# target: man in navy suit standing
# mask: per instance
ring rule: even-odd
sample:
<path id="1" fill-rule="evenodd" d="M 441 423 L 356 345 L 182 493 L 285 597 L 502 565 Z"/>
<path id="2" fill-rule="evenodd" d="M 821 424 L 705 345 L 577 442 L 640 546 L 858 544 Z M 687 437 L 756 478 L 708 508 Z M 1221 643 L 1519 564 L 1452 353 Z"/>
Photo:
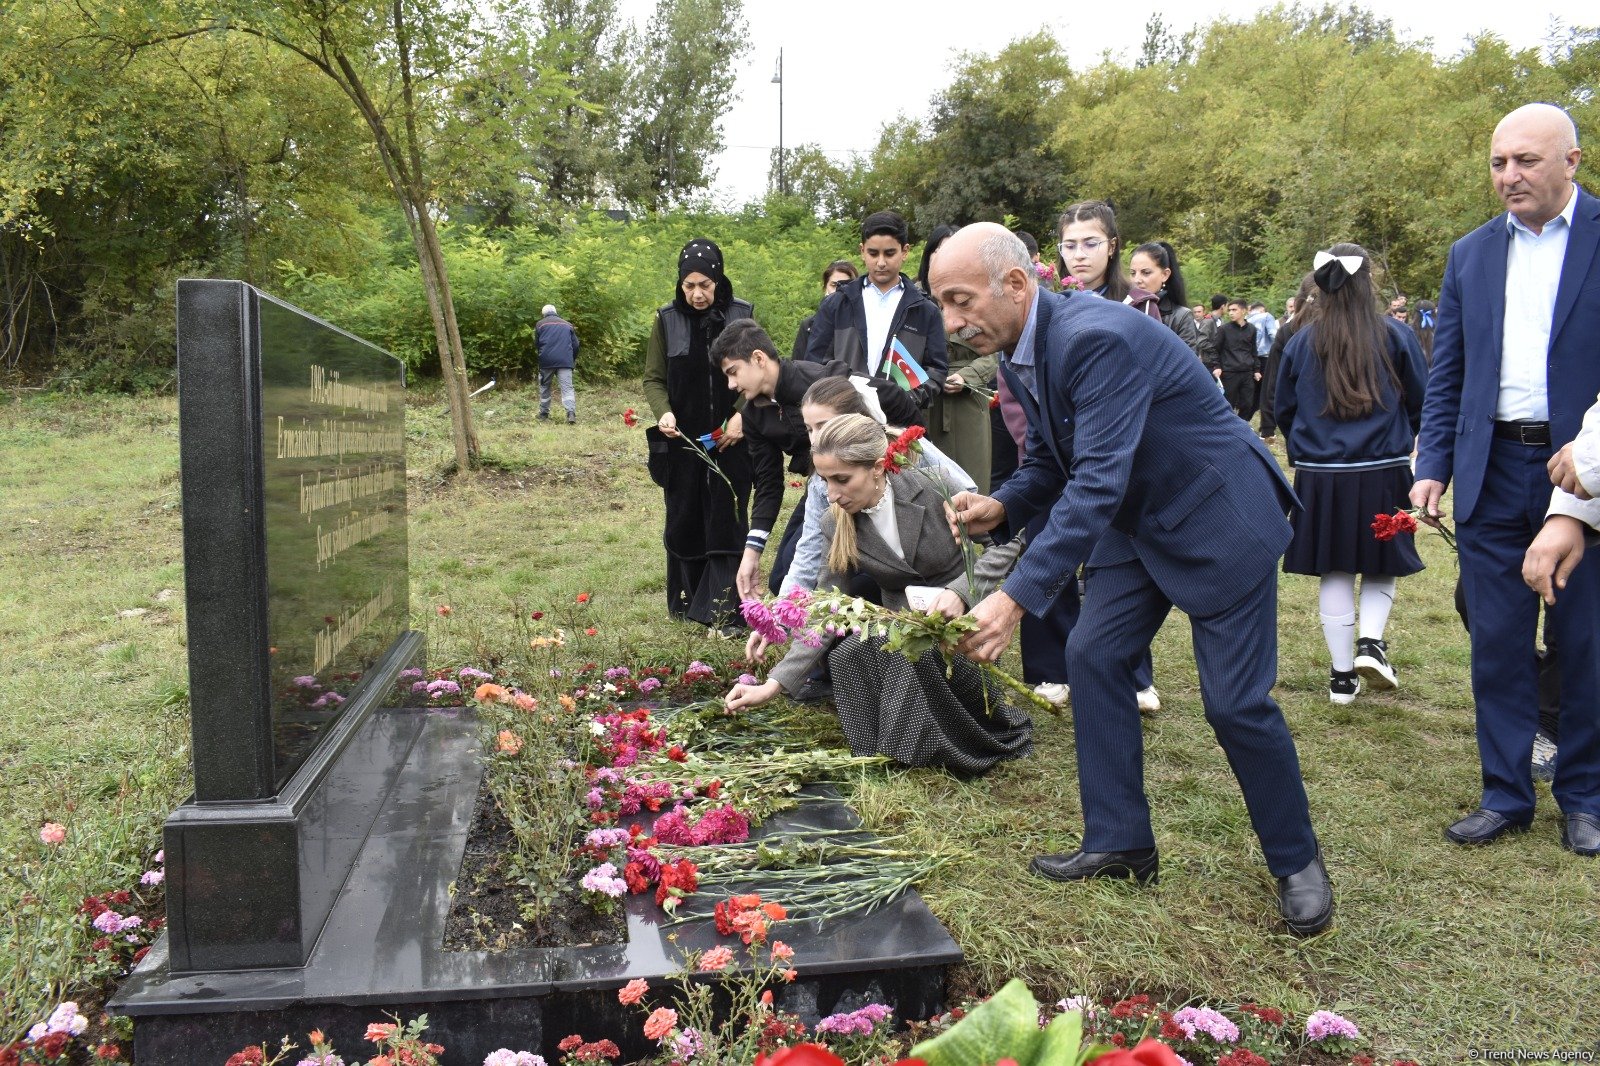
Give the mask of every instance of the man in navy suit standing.
<path id="1" fill-rule="evenodd" d="M 1575 437 L 1600 384 L 1600 203 L 1573 182 L 1581 154 L 1571 117 L 1551 104 L 1530 104 L 1509 113 L 1495 129 L 1490 148 L 1490 177 L 1508 211 L 1459 240 L 1452 248 L 1443 280 L 1411 501 L 1435 525 L 1442 495 L 1453 478 L 1461 580 L 1471 627 L 1472 679 L 1482 777 L 1480 806 L 1444 830 L 1458 844 L 1479 846 L 1530 826 L 1536 805 L 1530 765 L 1538 712 L 1535 642 L 1538 602 L 1521 580 L 1525 553 L 1571 531 L 1582 514 L 1576 499 L 1552 489 L 1546 466 L 1553 453 Z M 1551 791 L 1563 814 L 1561 840 L 1567 849 L 1590 858 L 1600 853 L 1600 673 L 1600 568 L 1591 562 L 1573 569 L 1548 615 L 1550 637 L 1559 648 L 1562 700 L 1560 747 Z"/>
<path id="2" fill-rule="evenodd" d="M 1038 512 L 1050 517 L 1003 586 L 971 611 L 979 625 L 961 647 L 975 661 L 997 660 L 1024 612 L 1042 618 L 1104 537 L 1120 549 L 1097 552 L 1087 578 L 1082 612 L 1067 646 L 1084 823 L 1081 851 L 1034 858 L 1034 872 L 1062 882 L 1094 877 L 1156 878 L 1158 857 L 1142 780 L 1142 737 L 1133 670 L 1174 605 L 1189 614 L 1206 715 L 1236 775 L 1271 872 L 1278 878 L 1280 911 L 1291 931 L 1304 935 L 1322 930 L 1333 917 L 1333 895 L 1312 827 L 1295 745 L 1270 691 L 1276 679 L 1277 563 L 1292 534 L 1285 513 L 1297 503 L 1276 462 L 1247 424 L 1234 415 L 1204 367 L 1178 337 L 1158 321 L 1113 301 L 1040 291 L 1022 243 L 1001 226 L 981 222 L 958 231 L 935 254 L 929 279 L 944 308 L 945 327 L 982 354 L 1004 352 L 1001 370 L 1028 417 L 1026 460 L 993 498 L 965 492 L 952 501 L 970 530 L 1020 529 Z"/>

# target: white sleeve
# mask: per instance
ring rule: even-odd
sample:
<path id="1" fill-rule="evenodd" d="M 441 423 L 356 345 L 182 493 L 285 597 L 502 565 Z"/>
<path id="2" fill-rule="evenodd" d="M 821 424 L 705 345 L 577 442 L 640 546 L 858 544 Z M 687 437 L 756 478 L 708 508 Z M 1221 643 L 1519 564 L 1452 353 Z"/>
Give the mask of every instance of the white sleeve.
<path id="1" fill-rule="evenodd" d="M 1572 443 L 1572 457 L 1579 481 L 1594 499 L 1582 500 L 1560 489 L 1554 489 L 1547 515 L 1562 514 L 1576 518 L 1593 528 L 1600 529 L 1600 400 L 1586 411 L 1582 427 Z"/>
<path id="2" fill-rule="evenodd" d="M 808 479 L 804 504 L 803 524 L 789 569 L 780 585 L 779 596 L 785 596 L 796 587 L 809 591 L 814 590 L 821 571 L 825 540 L 822 530 L 822 519 L 827 509 L 826 490 L 821 479 L 813 475 Z"/>

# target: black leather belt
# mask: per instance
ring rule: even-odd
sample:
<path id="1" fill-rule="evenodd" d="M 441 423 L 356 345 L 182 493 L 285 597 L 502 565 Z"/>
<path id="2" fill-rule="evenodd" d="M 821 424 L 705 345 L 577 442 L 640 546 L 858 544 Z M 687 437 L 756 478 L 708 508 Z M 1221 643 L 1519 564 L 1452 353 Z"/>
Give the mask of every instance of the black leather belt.
<path id="1" fill-rule="evenodd" d="M 1547 446 L 1551 445 L 1550 424 L 1546 421 L 1495 421 L 1493 433 L 1496 438 L 1515 441 L 1528 446 Z"/>

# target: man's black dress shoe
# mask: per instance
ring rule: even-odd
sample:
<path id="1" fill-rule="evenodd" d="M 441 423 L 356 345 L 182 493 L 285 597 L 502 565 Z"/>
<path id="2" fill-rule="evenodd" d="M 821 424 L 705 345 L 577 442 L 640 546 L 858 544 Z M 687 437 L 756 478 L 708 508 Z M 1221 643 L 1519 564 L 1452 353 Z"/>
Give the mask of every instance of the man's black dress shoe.
<path id="1" fill-rule="evenodd" d="M 1334 899 L 1331 885 L 1319 850 L 1313 861 L 1298 872 L 1277 879 L 1280 913 L 1291 932 L 1302 937 L 1321 932 L 1331 921 L 1334 911 Z"/>
<path id="2" fill-rule="evenodd" d="M 1485 845 L 1509 833 L 1525 831 L 1529 825 L 1528 821 L 1518 823 L 1497 812 L 1484 808 L 1480 808 L 1445 829 L 1444 834 L 1447 840 L 1462 845 Z"/>
<path id="3" fill-rule="evenodd" d="M 1561 839 L 1562 847 L 1581 856 L 1592 857 L 1600 856 L 1600 817 L 1582 812 L 1565 815 Z"/>
<path id="4" fill-rule="evenodd" d="M 1072 881 L 1091 878 L 1132 878 L 1145 883 L 1157 881 L 1159 864 L 1157 848 L 1095 853 L 1079 851 L 1064 855 L 1057 854 L 1036 856 L 1030 863 L 1030 869 L 1037 874 L 1056 881 Z"/>

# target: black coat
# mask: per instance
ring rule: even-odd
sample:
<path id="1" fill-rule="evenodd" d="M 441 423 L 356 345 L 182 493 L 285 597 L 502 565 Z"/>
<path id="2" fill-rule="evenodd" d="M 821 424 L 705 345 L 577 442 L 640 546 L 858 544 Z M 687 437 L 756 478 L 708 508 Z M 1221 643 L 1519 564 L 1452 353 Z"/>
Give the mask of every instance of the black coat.
<path id="1" fill-rule="evenodd" d="M 868 374 L 867 325 L 862 296 L 864 286 L 873 283 L 866 276 L 846 283 L 824 299 L 812 321 L 805 359 L 820 363 L 838 359 L 857 373 Z M 914 391 L 919 406 L 925 408 L 941 390 L 949 368 L 942 310 L 918 289 L 912 280 L 902 274 L 903 295 L 890 324 L 889 341 L 898 338 L 916 361 L 927 371 L 929 380 Z M 888 378 L 889 362 L 883 359 L 874 377 Z"/>
<path id="2" fill-rule="evenodd" d="M 784 455 L 790 456 L 789 471 L 806 477 L 812 473 L 810 443 L 800 411 L 800 403 L 810 386 L 823 377 L 848 377 L 855 372 L 839 360 L 823 363 L 784 361 L 779 364 L 779 376 L 774 396 L 746 403 L 742 413 L 745 440 L 749 448 L 754 481 L 754 496 L 749 525 L 752 530 L 771 530 L 781 508 L 784 485 Z M 891 426 L 924 425 L 923 417 L 911 395 L 891 381 L 879 377 L 869 381 Z"/>

